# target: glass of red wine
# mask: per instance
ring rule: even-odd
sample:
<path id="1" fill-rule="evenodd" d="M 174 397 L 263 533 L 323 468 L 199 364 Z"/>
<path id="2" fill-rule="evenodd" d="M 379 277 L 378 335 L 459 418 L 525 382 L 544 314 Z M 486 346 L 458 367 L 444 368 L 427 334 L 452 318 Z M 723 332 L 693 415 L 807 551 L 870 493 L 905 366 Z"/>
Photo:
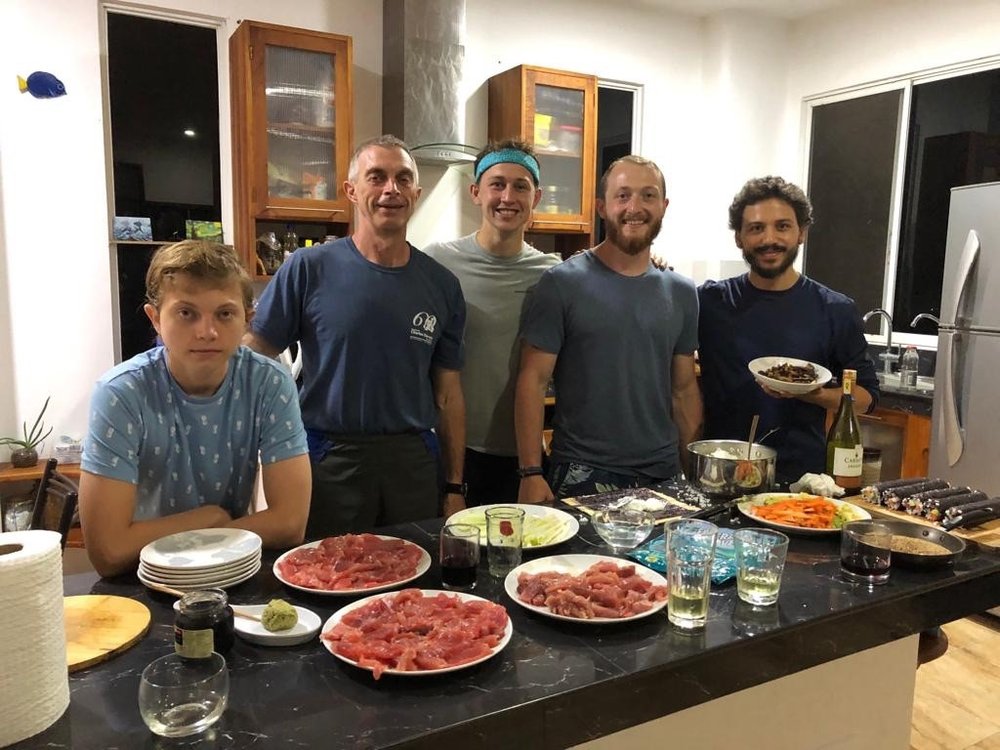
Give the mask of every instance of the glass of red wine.
<path id="1" fill-rule="evenodd" d="M 442 584 L 446 590 L 470 591 L 475 587 L 480 556 L 480 527 L 469 524 L 450 524 L 444 526 L 440 534 L 440 560 L 442 575 Z"/>
<path id="2" fill-rule="evenodd" d="M 876 521 L 864 520 L 847 522 L 843 527 L 841 542 L 841 572 L 849 580 L 871 585 L 882 584 L 888 581 L 891 563 L 891 550 L 892 532 L 889 527 Z"/>

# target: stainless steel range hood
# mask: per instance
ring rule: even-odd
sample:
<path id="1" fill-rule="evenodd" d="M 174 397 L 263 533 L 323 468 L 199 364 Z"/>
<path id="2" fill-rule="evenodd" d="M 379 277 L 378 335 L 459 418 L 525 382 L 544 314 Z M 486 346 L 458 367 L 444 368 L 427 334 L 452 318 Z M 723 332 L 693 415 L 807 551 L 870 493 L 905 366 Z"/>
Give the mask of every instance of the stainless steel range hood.
<path id="1" fill-rule="evenodd" d="M 465 20 L 465 0 L 383 0 L 383 132 L 397 135 L 409 144 L 414 156 L 419 162 L 445 164 L 472 162 L 479 148 L 461 143 L 460 133 L 464 130 L 464 105 L 459 96 L 465 49 L 461 43 Z"/>

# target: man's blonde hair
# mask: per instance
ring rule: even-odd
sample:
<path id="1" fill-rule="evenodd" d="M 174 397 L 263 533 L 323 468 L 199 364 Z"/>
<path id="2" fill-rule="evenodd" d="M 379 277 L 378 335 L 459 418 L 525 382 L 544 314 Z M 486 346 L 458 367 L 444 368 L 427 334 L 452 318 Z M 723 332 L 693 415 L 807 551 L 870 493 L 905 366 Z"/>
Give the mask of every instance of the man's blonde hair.
<path id="1" fill-rule="evenodd" d="M 146 276 L 146 298 L 148 303 L 159 309 L 165 286 L 171 284 L 175 274 L 183 273 L 193 281 L 219 290 L 235 281 L 239 283 L 246 312 L 253 310 L 254 296 L 252 282 L 239 256 L 232 247 L 208 241 L 191 239 L 161 246 L 152 257 Z"/>

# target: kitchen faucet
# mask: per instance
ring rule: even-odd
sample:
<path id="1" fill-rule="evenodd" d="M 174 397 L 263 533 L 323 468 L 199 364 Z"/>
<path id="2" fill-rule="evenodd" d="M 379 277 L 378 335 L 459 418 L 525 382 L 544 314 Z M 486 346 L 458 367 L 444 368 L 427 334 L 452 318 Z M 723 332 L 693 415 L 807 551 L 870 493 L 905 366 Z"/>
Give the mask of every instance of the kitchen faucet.
<path id="1" fill-rule="evenodd" d="M 893 324 L 891 316 L 885 309 L 877 308 L 868 312 L 863 315 L 863 322 L 867 323 L 869 319 L 877 315 L 883 316 L 888 324 L 887 328 L 886 347 L 885 352 L 879 354 L 879 358 L 883 361 L 883 371 L 886 376 L 892 374 L 892 363 L 899 360 L 899 348 L 897 344 L 897 353 L 892 353 L 892 336 Z"/>
<path id="2" fill-rule="evenodd" d="M 931 321 L 936 325 L 940 325 L 940 321 L 938 317 L 932 314 L 928 313 L 918 313 L 913 319 L 910 324 L 911 328 L 915 327 L 918 322 L 923 319 L 927 319 Z"/>

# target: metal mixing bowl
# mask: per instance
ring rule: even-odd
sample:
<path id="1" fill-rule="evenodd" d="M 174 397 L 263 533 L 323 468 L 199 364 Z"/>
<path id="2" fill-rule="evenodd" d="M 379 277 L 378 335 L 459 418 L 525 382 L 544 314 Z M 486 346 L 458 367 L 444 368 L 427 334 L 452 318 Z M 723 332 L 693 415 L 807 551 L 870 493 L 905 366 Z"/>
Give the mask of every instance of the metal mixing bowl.
<path id="1" fill-rule="evenodd" d="M 774 448 L 755 443 L 751 447 L 749 460 L 747 460 L 748 442 L 736 440 L 701 440 L 689 444 L 687 448 L 691 456 L 691 481 L 708 497 L 720 499 L 732 499 L 744 495 L 769 491 L 774 485 L 776 453 Z"/>

